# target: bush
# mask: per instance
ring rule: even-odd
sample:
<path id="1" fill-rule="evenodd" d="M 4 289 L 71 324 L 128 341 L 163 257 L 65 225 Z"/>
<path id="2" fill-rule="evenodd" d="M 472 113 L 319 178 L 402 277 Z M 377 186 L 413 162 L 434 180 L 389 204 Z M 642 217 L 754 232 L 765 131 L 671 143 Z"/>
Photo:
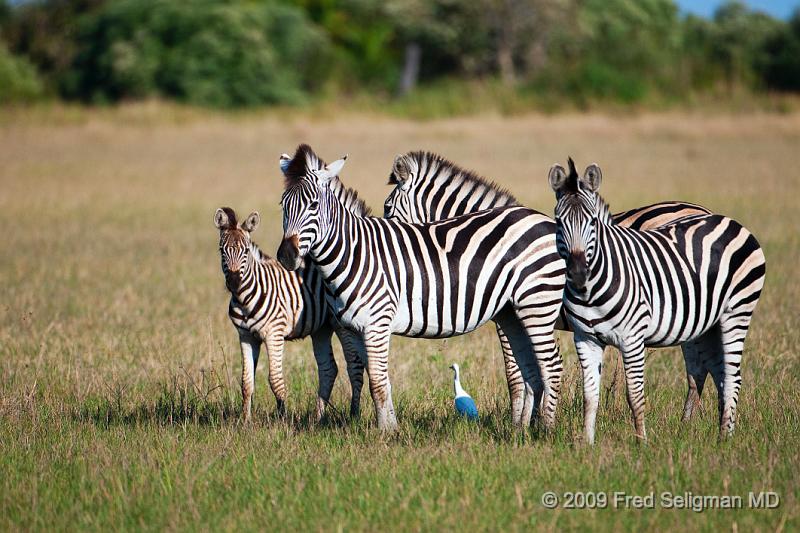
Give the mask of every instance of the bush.
<path id="1" fill-rule="evenodd" d="M 11 55 L 4 45 L 0 44 L 0 103 L 32 101 L 41 97 L 43 93 L 43 85 L 35 68 L 25 59 Z"/>
<path id="2" fill-rule="evenodd" d="M 156 0 L 124 0 L 112 3 L 84 20 L 77 37 L 78 51 L 70 76 L 63 81 L 66 95 L 96 102 L 155 96 L 162 96 L 194 104 L 217 107 L 252 106 L 266 104 L 295 104 L 301 102 L 310 90 L 315 89 L 327 73 L 320 67 L 325 63 L 326 39 L 307 20 L 302 12 L 292 7 L 273 3 L 219 2 L 208 0 L 185 0 L 181 2 L 167 2 Z"/>

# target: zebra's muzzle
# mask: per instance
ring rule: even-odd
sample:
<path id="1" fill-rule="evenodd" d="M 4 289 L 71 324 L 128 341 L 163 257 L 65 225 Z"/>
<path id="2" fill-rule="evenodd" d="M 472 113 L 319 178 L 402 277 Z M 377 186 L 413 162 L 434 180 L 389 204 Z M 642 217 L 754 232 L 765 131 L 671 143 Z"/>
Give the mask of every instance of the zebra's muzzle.
<path id="1" fill-rule="evenodd" d="M 228 271 L 225 276 L 225 281 L 227 289 L 232 292 L 237 292 L 241 284 L 241 276 L 238 272 L 234 272 Z"/>
<path id="2" fill-rule="evenodd" d="M 585 288 L 587 276 L 588 276 L 588 268 L 585 254 L 583 251 L 577 252 L 573 251 L 568 258 L 567 263 L 567 279 L 576 289 L 581 290 Z"/>
<path id="3" fill-rule="evenodd" d="M 280 264 L 286 269 L 290 271 L 296 271 L 301 265 L 302 261 L 300 257 L 299 246 L 299 239 L 297 235 L 295 235 L 283 239 L 277 251 L 277 258 Z"/>

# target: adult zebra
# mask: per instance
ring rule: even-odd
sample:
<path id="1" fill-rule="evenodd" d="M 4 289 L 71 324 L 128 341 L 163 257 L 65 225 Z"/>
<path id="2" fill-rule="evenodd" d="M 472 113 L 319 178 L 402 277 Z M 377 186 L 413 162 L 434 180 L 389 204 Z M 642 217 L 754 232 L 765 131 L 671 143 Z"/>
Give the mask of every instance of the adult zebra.
<path id="1" fill-rule="evenodd" d="M 284 234 L 277 256 L 283 266 L 294 271 L 307 255 L 322 273 L 333 296 L 337 316 L 344 325 L 362 334 L 366 345 L 370 390 L 375 404 L 379 428 L 390 430 L 397 426 L 388 374 L 388 353 L 391 334 L 429 338 L 442 338 L 468 333 L 494 317 L 503 326 L 528 386 L 538 362 L 544 384 L 543 419 L 548 426 L 553 424 L 563 367 L 553 333 L 563 294 L 564 264 L 555 250 L 555 226 L 547 216 L 522 207 L 501 208 L 429 224 L 416 225 L 375 217 L 360 216 L 346 209 L 345 203 L 332 193 L 327 183 L 337 175 L 344 164 L 343 159 L 325 166 L 307 145 L 301 145 L 289 163 L 280 165 L 286 177 L 286 189 L 282 197 Z"/>
<path id="2" fill-rule="evenodd" d="M 584 376 L 585 437 L 590 442 L 594 441 L 596 413 L 598 405 L 603 350 L 606 345 L 614 345 L 621 351 L 625 370 L 628 402 L 632 411 L 637 436 L 645 439 L 644 410 L 644 374 L 645 348 L 680 345 L 696 355 L 688 366 L 691 387 L 701 393 L 707 374 L 711 374 L 718 391 L 720 436 L 733 433 L 741 380 L 740 367 L 744 341 L 764 283 L 766 259 L 756 238 L 735 220 L 719 215 L 694 215 L 658 229 L 640 230 L 620 226 L 610 217 L 608 205 L 597 192 L 602 179 L 601 168 L 591 164 L 579 179 L 573 161 L 569 158 L 569 174 L 559 165 L 554 165 L 549 172 L 549 181 L 557 199 L 555 211 L 559 255 L 568 263 L 564 305 L 575 334 L 575 341 Z"/>
<path id="3" fill-rule="evenodd" d="M 359 413 L 361 391 L 363 386 L 364 356 L 363 343 L 357 335 L 336 325 L 326 301 L 326 290 L 320 273 L 314 267 L 304 268 L 297 272 L 288 272 L 274 259 L 263 253 L 251 239 L 251 234 L 259 224 L 260 218 L 257 212 L 252 213 L 240 224 L 233 209 L 224 206 L 215 212 L 214 223 L 220 233 L 219 249 L 226 286 L 231 294 L 228 314 L 239 335 L 242 357 L 242 406 L 244 422 L 250 422 L 254 377 L 262 342 L 266 345 L 269 361 L 268 381 L 275 397 L 279 414 L 284 412 L 287 392 L 282 369 L 282 358 L 285 341 L 311 336 L 319 375 L 319 385 L 316 411 L 318 420 L 322 418 L 338 371 L 332 350 L 331 337 L 334 330 L 343 347 L 352 390 L 350 413 L 354 417 Z"/>
<path id="4" fill-rule="evenodd" d="M 388 183 L 395 186 L 384 203 L 384 217 L 412 223 L 426 223 L 458 216 L 491 208 L 520 205 L 517 199 L 507 190 L 471 171 L 461 168 L 443 157 L 434 153 L 422 151 L 413 151 L 396 157 Z M 617 214 L 612 216 L 618 225 L 641 229 L 648 229 L 668 224 L 685 217 L 700 214 L 711 214 L 708 210 L 700 206 L 684 202 L 663 202 Z M 541 383 L 534 383 L 534 395 L 525 395 L 523 380 L 507 339 L 500 325 L 496 324 L 504 360 L 504 364 L 511 402 L 512 417 L 515 421 L 525 425 L 529 422 L 536 403 L 540 397 Z M 684 420 L 690 418 L 699 399 L 691 385 L 684 410 Z M 686 350 L 687 368 L 693 363 L 690 359 L 697 354 Z"/>

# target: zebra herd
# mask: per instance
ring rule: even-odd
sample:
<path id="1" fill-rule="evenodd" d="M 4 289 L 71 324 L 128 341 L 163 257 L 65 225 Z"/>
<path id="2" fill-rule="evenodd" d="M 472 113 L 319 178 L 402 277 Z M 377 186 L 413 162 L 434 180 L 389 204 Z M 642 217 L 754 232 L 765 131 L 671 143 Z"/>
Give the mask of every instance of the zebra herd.
<path id="1" fill-rule="evenodd" d="M 217 210 L 214 220 L 219 231 L 222 268 L 231 297 L 228 315 L 239 333 L 243 358 L 242 387 L 244 420 L 249 420 L 256 366 L 262 341 L 268 349 L 270 386 L 282 411 L 287 393 L 281 369 L 284 340 L 311 336 L 319 373 L 317 416 L 322 418 L 337 372 L 330 342 L 334 332 L 342 344 L 352 388 L 351 416 L 358 413 L 365 366 L 379 429 L 392 431 L 397 425 L 388 365 L 391 335 L 440 339 L 466 333 L 494 320 L 503 354 L 514 425 L 527 426 L 535 416 L 548 428 L 555 425 L 563 365 L 553 330 L 572 330 L 583 374 L 585 439 L 593 443 L 604 347 L 611 344 L 622 352 L 629 401 L 637 436 L 644 438 L 644 356 L 646 346 L 682 346 L 689 384 L 683 419 L 691 417 L 710 372 L 719 394 L 720 436 L 730 435 L 735 426 L 743 343 L 764 282 L 766 260 L 754 236 L 737 222 L 693 204 L 671 201 L 612 215 L 598 192 L 603 173 L 593 164 L 580 177 L 570 158 L 568 170 L 556 164 L 548 173 L 556 197 L 555 220 L 520 205 L 509 192 L 433 153 L 413 152 L 396 157 L 388 182 L 395 187 L 384 204 L 384 217 L 373 217 L 355 192 L 338 179 L 346 159 L 326 164 L 305 144 L 279 159 L 286 186 L 281 200 L 284 232 L 275 260 L 260 251 L 250 238 L 260 219 L 255 212 L 240 223 L 230 207 Z"/>

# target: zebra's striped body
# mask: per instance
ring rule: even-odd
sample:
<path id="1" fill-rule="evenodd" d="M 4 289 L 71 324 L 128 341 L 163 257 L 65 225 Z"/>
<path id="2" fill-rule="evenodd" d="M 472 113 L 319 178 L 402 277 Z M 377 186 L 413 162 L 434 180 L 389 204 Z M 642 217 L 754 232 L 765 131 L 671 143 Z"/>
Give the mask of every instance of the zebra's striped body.
<path id="1" fill-rule="evenodd" d="M 707 374 L 711 373 L 719 393 L 720 435 L 733 433 L 741 379 L 740 366 L 744 340 L 764 283 L 765 271 L 764 254 L 754 236 L 736 221 L 720 215 L 698 215 L 687 217 L 661 228 L 645 230 L 621 227 L 613 222 L 605 202 L 597 193 L 602 176 L 599 167 L 591 165 L 580 179 L 570 159 L 570 173 L 557 165 L 551 169 L 549 180 L 557 198 L 556 212 L 558 253 L 568 263 L 564 305 L 575 334 L 576 346 L 584 374 L 585 435 L 592 443 L 599 395 L 603 347 L 613 345 L 621 351 L 626 374 L 628 401 L 632 411 L 637 435 L 644 438 L 644 372 L 645 348 L 680 345 L 694 356 L 687 358 L 687 373 L 690 387 L 689 400 L 702 391 Z"/>
<path id="2" fill-rule="evenodd" d="M 468 333 L 494 317 L 503 325 L 528 386 L 538 360 L 544 384 L 543 416 L 546 424 L 552 424 L 559 390 L 562 365 L 553 334 L 563 292 L 564 264 L 556 255 L 553 222 L 542 214 L 519 206 L 490 210 L 430 224 L 414 225 L 398 221 L 354 215 L 331 193 L 327 183 L 344 165 L 343 159 L 324 167 L 308 146 L 302 145 L 286 170 L 287 188 L 282 200 L 284 216 L 284 238 L 277 257 L 287 269 L 296 268 L 307 254 L 323 274 L 334 299 L 337 316 L 346 326 L 362 333 L 366 345 L 370 385 L 380 428 L 392 429 L 396 424 L 391 397 L 387 360 L 390 335 L 441 338 Z"/>
<path id="3" fill-rule="evenodd" d="M 331 337 L 334 331 L 342 344 L 352 389 L 350 415 L 358 415 L 363 384 L 363 345 L 357 335 L 337 326 L 328 307 L 325 286 L 319 271 L 312 267 L 293 272 L 286 271 L 276 260 L 264 255 L 250 238 L 250 234 L 258 224 L 258 213 L 253 213 L 240 225 L 233 210 L 229 208 L 220 208 L 215 215 L 215 224 L 220 231 L 220 248 L 222 268 L 231 297 L 228 315 L 239 334 L 243 361 L 242 376 L 243 414 L 245 421 L 250 419 L 255 370 L 257 365 L 262 341 L 267 348 L 269 363 L 268 380 L 280 413 L 284 413 L 287 390 L 283 375 L 282 360 L 285 341 L 311 337 L 319 374 L 319 386 L 317 404 L 317 417 L 322 418 L 338 371 L 331 345 Z"/>
<path id="4" fill-rule="evenodd" d="M 463 169 L 437 154 L 421 151 L 415 151 L 396 157 L 388 183 L 396 186 L 387 198 L 384 205 L 384 217 L 414 223 L 426 223 L 455 217 L 485 209 L 520 205 L 516 198 L 506 190 L 468 170 Z M 618 225 L 646 229 L 661 226 L 688 216 L 711 213 L 703 207 L 683 202 L 666 202 L 627 211 L 612 216 Z M 536 379 L 534 384 L 535 396 L 525 395 L 524 382 L 508 341 L 501 326 L 497 325 L 511 401 L 512 418 L 517 423 L 527 426 L 540 396 L 541 384 Z M 563 317 L 558 327 L 568 327 L 567 321 Z"/>

